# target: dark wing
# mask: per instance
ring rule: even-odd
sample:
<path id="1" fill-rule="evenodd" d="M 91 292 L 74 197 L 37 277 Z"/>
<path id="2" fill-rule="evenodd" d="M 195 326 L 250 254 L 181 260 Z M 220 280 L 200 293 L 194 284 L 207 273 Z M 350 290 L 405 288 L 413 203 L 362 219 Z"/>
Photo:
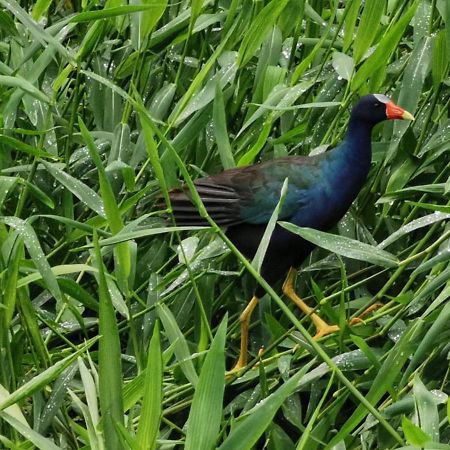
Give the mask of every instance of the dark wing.
<path id="1" fill-rule="evenodd" d="M 219 174 L 199 179 L 195 181 L 197 191 L 210 215 L 217 224 L 223 226 L 237 225 L 241 223 L 262 224 L 267 223 L 280 198 L 281 189 L 285 179 L 289 179 L 288 193 L 284 202 L 283 208 L 279 216 L 280 219 L 287 219 L 297 212 L 307 201 L 308 188 L 317 178 L 315 169 L 316 165 L 313 158 L 295 157 L 287 157 L 264 163 L 245 167 L 227 170 Z M 197 209 L 191 200 L 188 188 L 185 187 L 171 191 L 170 196 L 174 216 L 178 225 L 206 225 L 206 221 L 200 217 Z"/>
<path id="2" fill-rule="evenodd" d="M 197 180 L 195 183 L 196 189 L 204 204 L 209 214 L 218 225 L 225 226 L 234 225 L 242 222 L 240 215 L 240 198 L 238 193 L 231 187 L 215 183 L 212 176 Z M 183 188 L 170 191 L 170 198 L 173 212 L 177 225 L 185 226 L 196 225 L 208 225 L 207 221 L 200 216 L 196 207 L 193 203 L 188 188 L 184 185 Z"/>

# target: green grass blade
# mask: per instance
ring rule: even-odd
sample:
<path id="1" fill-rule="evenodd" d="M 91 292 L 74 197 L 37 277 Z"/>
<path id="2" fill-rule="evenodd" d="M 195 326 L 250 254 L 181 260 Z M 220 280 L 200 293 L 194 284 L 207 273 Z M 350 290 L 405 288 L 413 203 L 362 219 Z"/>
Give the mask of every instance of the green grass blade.
<path id="1" fill-rule="evenodd" d="M 118 233 L 123 227 L 123 220 L 110 183 L 107 177 L 105 169 L 99 155 L 98 150 L 91 135 L 87 129 L 81 117 L 79 117 L 79 124 L 82 135 L 87 145 L 90 155 L 96 166 L 98 171 L 100 186 L 100 190 L 106 216 L 110 228 L 113 234 Z M 119 283 L 126 292 L 128 284 L 128 277 L 131 271 L 131 258 L 129 245 L 125 242 L 117 245 L 114 250 L 116 263 L 117 275 Z"/>
<path id="2" fill-rule="evenodd" d="M 10 177 L 0 176 L 0 210 L 8 195 L 10 190 L 19 182 L 20 178 L 16 177 Z"/>
<path id="3" fill-rule="evenodd" d="M 253 163 L 255 159 L 266 143 L 268 137 L 270 133 L 272 126 L 272 122 L 273 120 L 271 115 L 265 120 L 263 127 L 259 136 L 255 144 L 238 160 L 237 165 L 238 167 L 242 167 Z"/>
<path id="4" fill-rule="evenodd" d="M 43 436 L 37 432 L 30 428 L 28 424 L 24 424 L 22 421 L 18 420 L 10 414 L 4 412 L 0 412 L 0 416 L 3 420 L 7 422 L 29 442 L 33 443 L 35 446 L 41 450 L 61 450 L 61 447 L 56 445 L 49 439 Z"/>
<path id="5" fill-rule="evenodd" d="M 3 305 L 5 309 L 0 312 L 0 315 L 3 316 L 2 325 L 6 331 L 8 330 L 14 313 L 16 304 L 19 274 L 20 259 L 24 257 L 23 250 L 23 241 L 19 240 L 13 248 L 9 257 L 9 263 L 7 268 L 8 274 L 5 284 L 3 295 Z"/>
<path id="6" fill-rule="evenodd" d="M 352 81 L 351 86 L 352 91 L 357 91 L 361 86 L 364 83 L 373 75 L 375 71 L 382 67 L 385 67 L 387 62 L 396 48 L 403 34 L 406 27 L 413 17 L 419 2 L 415 1 L 412 5 L 382 38 L 373 54 L 364 62 L 358 70 Z M 373 87 L 376 91 L 376 86 Z"/>
<path id="7" fill-rule="evenodd" d="M 355 37 L 354 36 L 354 31 L 356 24 L 360 7 L 362 2 L 356 1 L 346 3 L 345 8 L 346 19 L 344 23 L 344 36 L 343 49 L 345 53 L 354 41 Z"/>
<path id="8" fill-rule="evenodd" d="M 432 45 L 433 40 L 429 37 L 423 37 L 420 42 L 415 48 L 411 54 L 410 59 L 406 67 L 402 84 L 398 98 L 398 102 L 402 107 L 410 112 L 414 113 L 417 108 L 424 83 L 428 75 L 431 61 Z M 385 162 L 391 160 L 397 151 L 399 142 L 406 132 L 410 124 L 406 121 L 396 121 Z M 403 187 L 403 184 L 394 189 L 396 190 Z"/>
<path id="9" fill-rule="evenodd" d="M 246 65 L 260 46 L 288 2 L 287 0 L 273 0 L 265 6 L 254 20 L 245 35 L 240 46 L 237 63 L 240 68 Z"/>
<path id="10" fill-rule="evenodd" d="M 414 379 L 413 391 L 421 430 L 431 438 L 430 440 L 434 442 L 439 442 L 439 416 L 437 404 L 432 394 L 425 386 L 417 374 Z"/>
<path id="11" fill-rule="evenodd" d="M 44 165 L 49 173 L 64 186 L 85 204 L 99 215 L 105 218 L 105 209 L 101 197 L 84 183 L 60 169 L 55 165 L 48 163 L 45 161 L 41 161 Z"/>
<path id="12" fill-rule="evenodd" d="M 450 49 L 450 6 L 447 2 L 443 2 L 441 8 L 439 8 L 440 13 L 444 21 L 446 26 L 445 27 L 447 42 L 447 48 Z"/>
<path id="13" fill-rule="evenodd" d="M 372 44 L 377 34 L 379 27 L 381 18 L 385 10 L 387 2 L 386 0 L 374 0 L 365 3 L 360 20 L 353 47 L 353 57 L 357 65 L 360 62 L 362 58 Z"/>
<path id="14" fill-rule="evenodd" d="M 170 200 L 167 186 L 162 166 L 160 160 L 157 146 L 153 136 L 153 131 L 149 122 L 149 118 L 143 112 L 139 112 L 139 117 L 143 132 L 146 146 L 147 154 L 154 170 L 163 196 L 168 207 L 170 204 Z"/>
<path id="15" fill-rule="evenodd" d="M 170 117 L 170 125 L 173 125 L 178 119 L 178 118 L 182 113 L 191 99 L 194 95 L 199 89 L 201 85 L 206 78 L 213 66 L 217 59 L 223 52 L 236 27 L 236 24 L 234 24 L 224 38 L 220 44 L 204 65 L 190 85 L 188 89 L 180 101 L 177 105 L 174 111 Z"/>
<path id="16" fill-rule="evenodd" d="M 411 360 L 403 376 L 403 382 L 405 383 L 407 379 L 420 362 L 427 357 L 440 338 L 442 332 L 448 325 L 450 318 L 450 303 L 447 303 L 440 312 L 437 318 L 433 322 L 431 326 L 421 340 L 417 348 L 412 356 Z"/>
<path id="17" fill-rule="evenodd" d="M 100 402 L 106 446 L 109 450 L 121 450 L 120 443 L 115 424 L 117 422 L 123 424 L 122 372 L 120 342 L 115 313 L 106 281 L 105 270 L 103 263 L 100 249 L 97 239 L 95 239 L 96 260 L 99 273 L 99 332 L 100 336 L 99 347 L 99 388 Z"/>
<path id="18" fill-rule="evenodd" d="M 10 76 L 0 75 L 0 85 L 11 87 L 18 88 L 29 94 L 35 98 L 42 101 L 46 103 L 50 103 L 51 101 L 45 94 L 38 89 L 32 84 L 24 78 L 18 76 L 16 77 Z"/>
<path id="19" fill-rule="evenodd" d="M 415 332 L 415 327 L 411 326 L 402 336 L 395 346 L 391 349 L 389 353 L 375 377 L 368 392 L 365 396 L 366 400 L 374 406 L 378 403 L 385 393 L 389 391 L 401 372 L 404 365 L 413 351 L 413 346 L 412 339 Z M 334 445 L 347 437 L 359 424 L 366 414 L 366 410 L 364 405 L 359 405 L 354 411 L 350 418 L 345 422 L 338 432 L 327 445 L 326 450 L 332 449 Z"/>
<path id="20" fill-rule="evenodd" d="M 281 226 L 309 241 L 316 245 L 338 254 L 342 256 L 367 262 L 385 267 L 396 267 L 398 263 L 397 258 L 393 255 L 376 247 L 342 236 L 334 235 L 314 229 L 298 227 L 288 222 L 280 222 Z"/>
<path id="21" fill-rule="evenodd" d="M 22 423 L 26 426 L 28 426 L 28 423 L 21 409 L 18 404 L 14 404 L 4 409 L 4 412 L 8 413 L 11 416 Z M 4 386 L 0 385 L 0 403 L 5 398 L 9 396 L 10 394 L 7 389 L 4 388 Z"/>
<path id="22" fill-rule="evenodd" d="M 214 100 L 216 92 L 217 85 L 222 89 L 233 82 L 237 72 L 236 58 L 237 56 L 235 52 L 224 52 L 221 58 L 221 60 L 223 67 L 219 70 L 206 82 L 205 86 L 193 95 L 191 99 L 187 103 L 182 111 L 173 122 L 173 126 L 177 126 L 195 113 L 203 110 Z"/>
<path id="23" fill-rule="evenodd" d="M 94 375 L 97 379 L 98 376 L 97 373 L 91 374 L 81 358 L 78 358 L 78 364 L 80 375 L 82 380 L 88 408 L 93 427 L 97 427 L 100 421 L 100 417 L 97 398 L 97 388 L 94 381 Z"/>
<path id="24" fill-rule="evenodd" d="M 82 411 L 84 416 L 89 436 L 89 441 L 96 450 L 104 450 L 104 437 L 101 431 L 100 420 L 100 412 L 97 399 L 98 393 L 98 388 L 95 379 L 98 383 L 98 374 L 91 361 L 91 371 L 86 367 L 82 359 L 78 357 L 78 366 L 85 393 L 87 405 L 82 402 L 75 394 L 70 391 L 69 392 L 73 400 L 79 407 Z"/>
<path id="25" fill-rule="evenodd" d="M 175 318 L 172 313 L 167 307 L 166 305 L 159 303 L 157 306 L 157 312 L 169 340 L 174 346 L 174 351 L 178 362 L 185 376 L 194 387 L 198 385 L 198 376 L 196 372 L 192 361 L 191 356 L 186 340 L 176 322 Z"/>
<path id="26" fill-rule="evenodd" d="M 67 391 L 67 387 L 78 372 L 78 368 L 74 363 L 61 373 L 61 374 L 52 386 L 52 391 L 45 405 L 39 418 L 37 428 L 41 433 L 45 433 L 55 419 L 56 416 L 64 403 Z"/>
<path id="27" fill-rule="evenodd" d="M 99 155 L 98 150 L 92 137 L 81 118 L 79 116 L 79 124 L 81 133 L 89 151 L 89 153 L 98 171 L 99 176 L 100 190 L 104 204 L 105 212 L 112 232 L 115 233 L 119 232 L 123 227 L 123 221 L 120 214 L 115 197 L 110 184 L 107 178 L 105 169 Z"/>
<path id="28" fill-rule="evenodd" d="M 252 264 L 258 272 L 260 272 L 266 252 L 270 242 L 270 239 L 277 223 L 278 217 L 281 210 L 283 206 L 284 201 L 288 192 L 288 180 L 287 177 L 284 181 L 280 194 L 280 198 L 273 212 L 267 225 L 262 238 L 252 262 Z"/>
<path id="29" fill-rule="evenodd" d="M 396 241 L 400 238 L 416 230 L 424 227 L 433 225 L 434 224 L 450 218 L 450 213 L 444 213 L 439 212 L 427 215 L 414 220 L 407 224 L 402 226 L 383 241 L 376 247 L 383 249 L 390 245 Z"/>
<path id="30" fill-rule="evenodd" d="M 187 450 L 205 449 L 206 450 L 216 448 L 222 417 L 222 407 L 225 384 L 225 343 L 227 319 L 225 317 L 221 323 L 213 340 L 202 367 L 198 383 L 195 392 L 187 424 L 187 428 L 185 448 Z"/>
<path id="31" fill-rule="evenodd" d="M 196 231 L 205 230 L 209 227 L 185 226 L 187 227 L 161 227 L 141 230 L 133 231 L 123 231 L 119 233 L 113 237 L 104 239 L 100 241 L 100 245 L 103 246 L 115 244 L 120 242 L 124 242 L 128 240 L 133 240 L 139 238 L 169 233 L 176 233 L 182 231 Z"/>
<path id="32" fill-rule="evenodd" d="M 21 152 L 38 157 L 42 158 L 46 158 L 55 159 L 55 156 L 51 154 L 38 149 L 32 146 L 10 136 L 7 136 L 3 134 L 0 134 L 0 143 L 7 145 L 9 147 Z"/>
<path id="33" fill-rule="evenodd" d="M 402 428 L 404 432 L 406 438 L 409 444 L 410 444 L 415 448 L 431 448 L 426 445 L 431 441 L 430 436 L 423 432 L 420 427 L 419 427 L 412 422 L 405 416 L 402 419 Z"/>
<path id="34" fill-rule="evenodd" d="M 440 85 L 445 78 L 448 72 L 449 65 L 449 61 L 450 47 L 449 49 L 446 35 L 445 30 L 441 30 L 437 35 L 434 40 L 433 51 L 431 61 L 432 68 L 431 66 L 433 84 L 434 90 L 437 91 Z"/>
<path id="35" fill-rule="evenodd" d="M 49 354 L 43 338 L 36 314 L 27 291 L 22 289 L 17 292 L 17 308 L 20 313 L 21 318 L 30 340 L 30 345 L 43 367 L 48 367 L 50 362 Z"/>
<path id="36" fill-rule="evenodd" d="M 150 34 L 157 23 L 160 19 L 164 12 L 167 6 L 168 0 L 140 0 L 139 4 L 140 3 L 145 6 L 150 8 L 133 16 L 132 20 L 137 30 L 139 37 L 139 41 L 137 44 L 136 48 L 139 49 L 141 48 L 141 44 Z M 133 38 L 133 31 L 132 33 L 132 40 Z"/>
<path id="37" fill-rule="evenodd" d="M 52 2 L 51 0 L 37 0 L 32 10 L 32 18 L 38 22 L 40 18 L 45 15 L 49 8 Z"/>
<path id="38" fill-rule="evenodd" d="M 333 59 L 332 64 L 338 75 L 342 78 L 346 80 L 350 80 L 353 73 L 355 64 L 353 58 L 343 53 L 339 52 L 333 52 Z"/>
<path id="39" fill-rule="evenodd" d="M 137 442 L 140 448 L 151 450 L 156 449 L 156 441 L 159 435 L 159 431 L 162 412 L 162 394 L 163 372 L 162 355 L 161 351 L 159 325 L 157 322 L 154 328 L 153 335 L 150 342 L 148 354 L 148 361 L 143 382 L 144 386 L 144 393 L 142 401 L 142 406 L 137 435 Z"/>
<path id="40" fill-rule="evenodd" d="M 213 108 L 213 117 L 214 131 L 218 149 L 223 169 L 230 169 L 236 166 L 233 155 L 228 136 L 226 121 L 225 108 L 222 90 L 217 82 Z"/>
<path id="41" fill-rule="evenodd" d="M 42 249 L 38 238 L 32 226 L 25 221 L 16 217 L 0 217 L 0 223 L 6 224 L 17 231 L 22 239 L 37 269 L 40 273 L 48 289 L 55 298 L 59 301 L 64 301 L 56 278 L 52 271 L 50 266 Z"/>
<path id="42" fill-rule="evenodd" d="M 97 339 L 95 338 L 82 347 L 77 351 L 64 358 L 31 379 L 7 396 L 2 398 L 0 402 L 0 410 L 3 410 L 14 404 L 19 402 L 28 397 L 47 385 L 55 379 L 79 356 L 85 352 L 89 348 L 90 348 Z"/>
<path id="43" fill-rule="evenodd" d="M 30 15 L 14 0 L 0 0 L 0 3 L 6 8 L 14 14 L 17 18 L 38 42 L 45 48 L 48 44 L 55 47 L 56 50 L 64 57 L 72 61 L 75 61 L 75 59 L 70 51 L 65 47 L 55 38 L 34 21 Z"/>
<path id="44" fill-rule="evenodd" d="M 312 365 L 312 361 L 303 367 L 293 376 L 272 394 L 261 402 L 234 426 L 232 431 L 219 448 L 219 450 L 234 450 L 239 448 L 241 450 L 251 450 L 259 438 L 271 423 L 277 411 L 288 396 L 294 392 L 300 381 L 307 373 Z"/>

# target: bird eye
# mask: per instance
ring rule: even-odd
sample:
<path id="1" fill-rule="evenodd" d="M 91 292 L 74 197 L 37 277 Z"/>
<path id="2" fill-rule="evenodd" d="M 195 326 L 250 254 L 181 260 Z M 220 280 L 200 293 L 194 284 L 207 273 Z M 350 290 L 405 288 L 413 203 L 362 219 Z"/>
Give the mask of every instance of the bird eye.
<path id="1" fill-rule="evenodd" d="M 376 102 L 374 104 L 375 107 L 379 107 L 380 105 L 380 103 Z"/>

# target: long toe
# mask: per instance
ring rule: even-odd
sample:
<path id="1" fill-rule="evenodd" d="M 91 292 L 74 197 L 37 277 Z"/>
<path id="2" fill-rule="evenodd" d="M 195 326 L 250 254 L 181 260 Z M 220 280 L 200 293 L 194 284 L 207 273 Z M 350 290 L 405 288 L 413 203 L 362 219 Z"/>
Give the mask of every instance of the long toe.
<path id="1" fill-rule="evenodd" d="M 315 336 L 314 337 L 315 341 L 327 335 L 332 334 L 339 331 L 339 326 L 335 325 L 329 325 L 327 324 L 317 328 L 317 331 Z"/>
<path id="2" fill-rule="evenodd" d="M 377 310 L 383 306 L 383 304 L 381 303 L 376 303 L 372 305 L 371 305 L 358 316 L 354 318 L 353 318 L 349 321 L 349 325 L 353 325 L 361 323 L 364 323 L 364 317 L 365 317 L 372 312 L 376 311 Z"/>
<path id="3" fill-rule="evenodd" d="M 234 366 L 234 367 L 230 369 L 227 373 L 228 374 L 233 374 L 233 375 L 237 373 L 242 370 L 242 369 L 246 367 L 246 364 L 243 364 L 238 361 Z"/>

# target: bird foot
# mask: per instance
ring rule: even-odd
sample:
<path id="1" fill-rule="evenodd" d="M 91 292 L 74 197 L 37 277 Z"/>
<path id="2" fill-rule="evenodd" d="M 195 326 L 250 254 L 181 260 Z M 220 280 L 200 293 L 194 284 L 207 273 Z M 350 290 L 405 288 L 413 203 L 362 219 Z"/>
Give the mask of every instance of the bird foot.
<path id="1" fill-rule="evenodd" d="M 235 366 L 226 373 L 226 377 L 236 376 L 242 369 L 246 368 L 247 364 L 247 359 L 242 357 L 239 357 L 238 361 L 236 362 Z M 258 357 L 260 361 L 255 364 L 252 368 L 255 369 L 259 365 L 265 350 L 264 346 L 261 346 L 259 350 L 258 351 Z"/>
<path id="2" fill-rule="evenodd" d="M 244 366 L 239 366 L 237 363 L 233 368 L 228 371 L 225 372 L 225 379 L 226 381 L 230 381 L 234 379 L 238 378 L 241 376 L 240 372 L 246 367 Z"/>
<path id="3" fill-rule="evenodd" d="M 374 311 L 375 311 L 383 306 L 383 304 L 379 303 L 375 303 L 362 312 L 358 317 L 353 318 L 349 321 L 349 325 L 353 325 L 361 323 L 365 323 L 364 318 L 366 316 L 370 313 Z"/>
<path id="4" fill-rule="evenodd" d="M 317 331 L 313 339 L 317 340 L 329 334 L 332 334 L 339 331 L 340 330 L 339 326 L 335 325 L 329 325 L 327 324 L 317 328 Z"/>
<path id="5" fill-rule="evenodd" d="M 365 320 L 358 316 L 358 317 L 353 318 L 348 322 L 350 326 L 356 325 L 359 324 L 365 324 Z"/>
<path id="6" fill-rule="evenodd" d="M 325 336 L 339 331 L 340 330 L 339 326 L 335 325 L 330 325 L 324 322 L 316 325 L 317 332 L 313 339 L 317 340 Z M 348 323 L 350 326 L 362 323 L 366 323 L 363 318 L 372 312 L 378 309 L 384 305 L 380 303 L 376 303 L 367 308 L 364 312 L 357 317 L 351 319 Z"/>
<path id="7" fill-rule="evenodd" d="M 239 359 L 233 367 L 226 373 L 226 377 L 234 376 L 238 374 L 240 371 L 246 367 L 247 363 L 246 361 L 241 361 L 241 359 Z"/>

